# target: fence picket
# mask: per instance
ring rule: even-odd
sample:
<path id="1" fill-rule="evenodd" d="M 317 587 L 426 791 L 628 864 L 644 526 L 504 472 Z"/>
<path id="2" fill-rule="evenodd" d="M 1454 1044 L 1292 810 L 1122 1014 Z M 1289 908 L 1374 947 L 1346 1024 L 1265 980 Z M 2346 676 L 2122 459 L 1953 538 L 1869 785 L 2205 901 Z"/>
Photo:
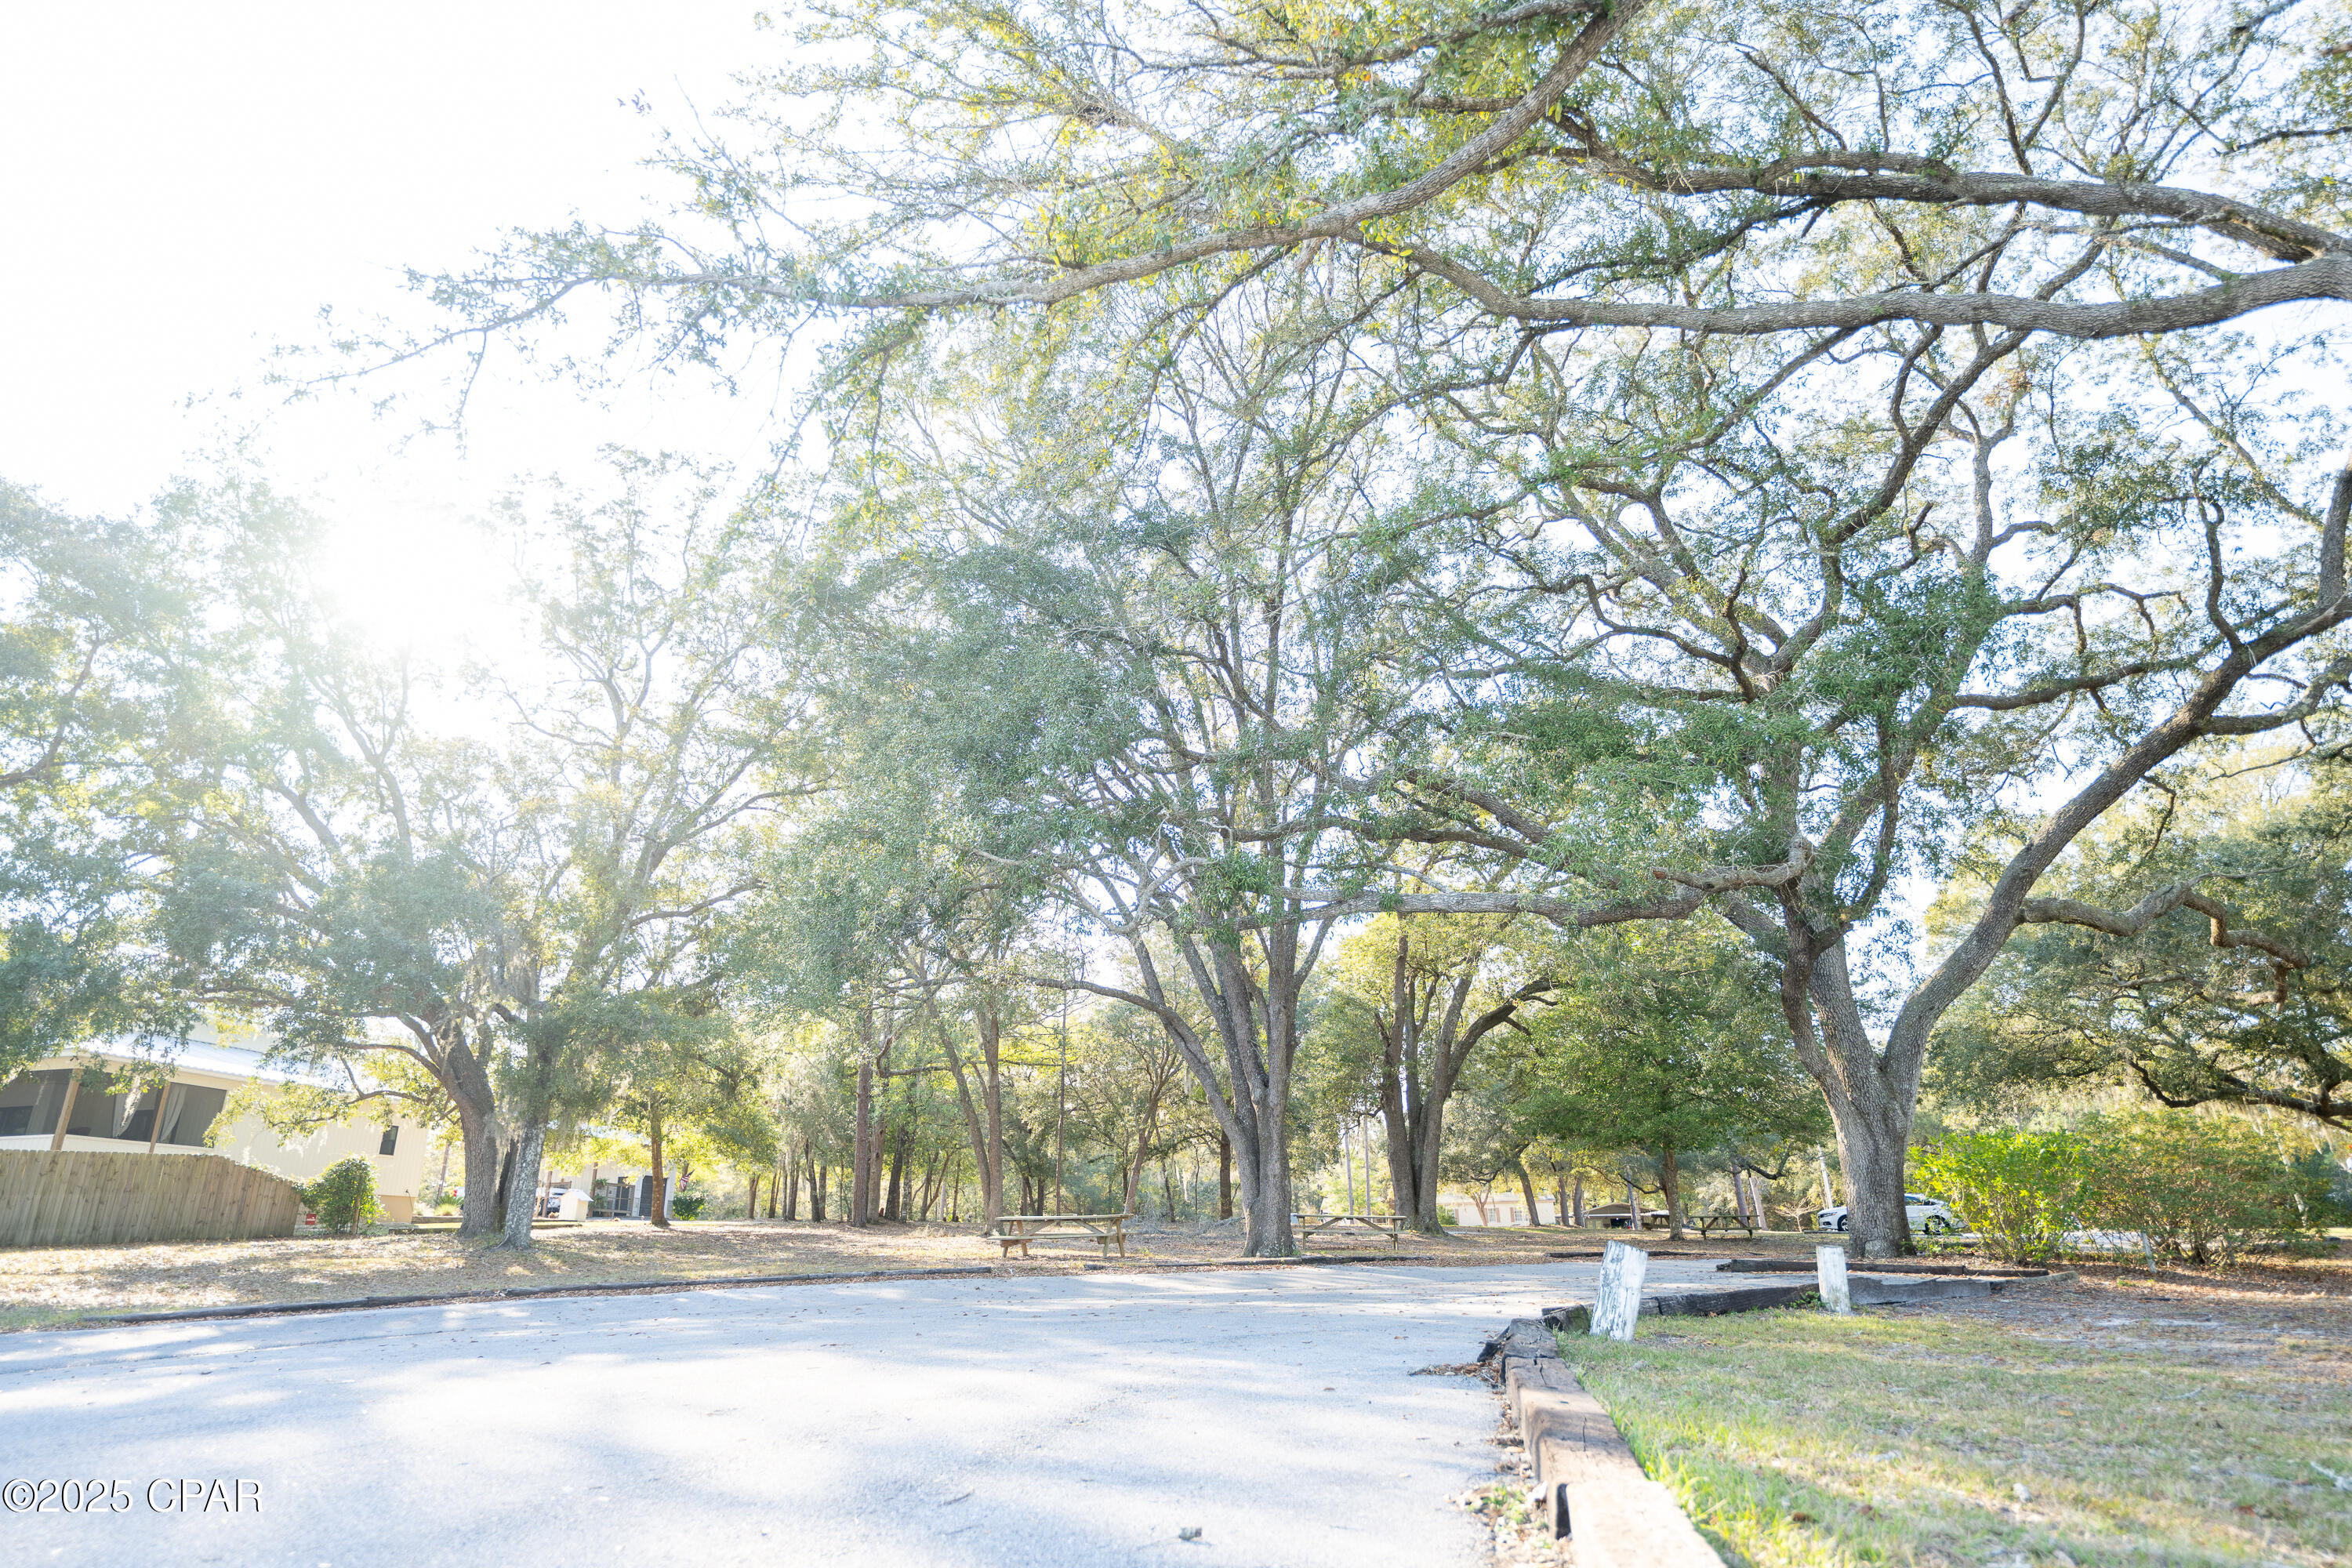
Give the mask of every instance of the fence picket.
<path id="1" fill-rule="evenodd" d="M 79 1245 L 199 1239 L 236 1239 L 293 1234 L 299 1218 L 298 1190 L 292 1183 L 218 1155 L 71 1151 L 0 1151 L 0 1247 Z"/>

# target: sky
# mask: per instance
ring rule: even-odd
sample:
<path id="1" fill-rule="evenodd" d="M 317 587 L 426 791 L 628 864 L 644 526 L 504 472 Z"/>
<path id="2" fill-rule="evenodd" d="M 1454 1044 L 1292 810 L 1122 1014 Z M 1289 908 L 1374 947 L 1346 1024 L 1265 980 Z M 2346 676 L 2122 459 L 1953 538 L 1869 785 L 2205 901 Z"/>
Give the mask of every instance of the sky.
<path id="1" fill-rule="evenodd" d="M 467 521 L 524 473 L 593 481 L 597 447 L 608 442 L 760 461 L 771 405 L 675 380 L 599 404 L 510 365 L 493 371 L 463 440 L 416 437 L 416 414 L 378 416 L 362 394 L 295 404 L 264 382 L 274 346 L 323 344 L 318 310 L 425 324 L 426 307 L 401 288 L 402 268 L 454 268 L 508 228 L 589 220 L 628 225 L 664 187 L 640 163 L 664 124 L 680 128 L 732 97 L 732 73 L 779 58 L 781 40 L 755 29 L 745 0 L 418 3 L 396 6 L 135 3 L 0 7 L 0 475 L 70 512 L 123 514 L 236 441 L 273 480 L 310 496 L 337 524 L 330 568 L 351 613 L 383 637 L 446 643 L 491 621 L 506 590 L 499 559 Z"/>

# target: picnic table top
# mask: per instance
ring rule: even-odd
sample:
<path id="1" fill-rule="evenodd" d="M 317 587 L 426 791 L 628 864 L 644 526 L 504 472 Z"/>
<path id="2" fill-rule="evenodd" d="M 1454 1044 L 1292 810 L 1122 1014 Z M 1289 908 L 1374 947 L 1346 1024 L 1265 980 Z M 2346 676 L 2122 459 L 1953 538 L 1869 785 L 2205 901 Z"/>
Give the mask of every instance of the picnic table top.
<path id="1" fill-rule="evenodd" d="M 1330 1215 L 1295 1213 L 1290 1216 L 1294 1223 L 1303 1223 L 1311 1220 L 1325 1224 L 1345 1221 L 1383 1225 L 1396 1223 L 1400 1216 L 1393 1215 L 1349 1214 Z"/>
<path id="2" fill-rule="evenodd" d="M 1135 1215 L 1126 1213 L 1108 1214 L 1031 1215 L 1001 1215 L 996 1222 L 996 1226 L 1046 1226 L 1061 1224 L 1075 1224 L 1087 1226 L 1104 1225 L 1123 1221 Z"/>

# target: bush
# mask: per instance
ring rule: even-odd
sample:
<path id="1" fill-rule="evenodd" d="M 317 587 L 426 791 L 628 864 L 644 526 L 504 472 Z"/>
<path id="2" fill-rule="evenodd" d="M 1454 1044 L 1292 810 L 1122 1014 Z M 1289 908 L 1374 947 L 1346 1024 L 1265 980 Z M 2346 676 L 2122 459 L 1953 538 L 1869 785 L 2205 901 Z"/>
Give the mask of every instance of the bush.
<path id="1" fill-rule="evenodd" d="M 671 1215 L 677 1219 L 692 1220 L 698 1218 L 705 1205 L 705 1197 L 701 1195 L 679 1195 L 673 1199 L 671 1205 Z"/>
<path id="2" fill-rule="evenodd" d="M 2067 1231 L 2094 1229 L 2137 1235 L 2150 1255 L 2200 1262 L 2231 1261 L 2251 1246 L 2295 1242 L 2335 1215 L 2329 1162 L 2288 1162 L 2259 1126 L 2237 1117 L 2150 1109 L 2088 1119 L 2069 1130 L 2045 1131 L 2006 1131 L 1952 1135 L 1916 1152 L 1913 1166 L 1920 1180 L 1951 1203 L 2003 1260 L 2039 1262 L 2059 1250 Z"/>
<path id="3" fill-rule="evenodd" d="M 2312 1189 L 2324 1193 L 2326 1200 L 2313 1218 L 2315 1226 L 2341 1226 L 2352 1224 L 2352 1171 L 2337 1161 L 2332 1144 L 2311 1149 L 2294 1162 L 2295 1173 Z"/>
<path id="4" fill-rule="evenodd" d="M 2287 1162 L 2260 1127 L 2235 1117 L 2163 1110 L 2141 1110 L 2094 1119 L 2082 1125 L 2087 1169 L 2081 1212 L 2084 1222 L 2100 1228 L 2137 1233 L 2152 1253 L 2200 1262 L 2232 1260 L 2251 1245 L 2294 1241 L 2313 1226 L 2326 1223 L 2332 1209 L 2327 1180 L 2320 1173 Z"/>
<path id="5" fill-rule="evenodd" d="M 383 1212 L 375 1195 L 377 1177 L 373 1163 L 365 1156 L 353 1156 L 338 1162 L 300 1191 L 301 1200 L 325 1230 L 356 1234 Z"/>
<path id="6" fill-rule="evenodd" d="M 2084 1182 L 2081 1141 L 2067 1131 L 2000 1131 L 1951 1135 L 1914 1152 L 1912 1166 L 1919 1183 L 1954 1206 L 1963 1222 L 1980 1234 L 1997 1257 L 2012 1263 L 2039 1262 L 2056 1252 L 2074 1220 Z"/>

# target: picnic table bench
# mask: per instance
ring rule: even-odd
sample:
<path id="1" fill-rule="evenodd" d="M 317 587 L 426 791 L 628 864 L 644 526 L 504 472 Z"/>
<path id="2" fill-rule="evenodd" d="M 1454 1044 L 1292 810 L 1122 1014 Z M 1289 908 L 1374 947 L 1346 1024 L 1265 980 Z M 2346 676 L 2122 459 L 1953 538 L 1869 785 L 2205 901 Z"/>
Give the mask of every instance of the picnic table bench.
<path id="1" fill-rule="evenodd" d="M 1121 1213 L 1103 1215 L 1011 1215 L 1001 1216 L 986 1234 L 1000 1244 L 1002 1257 L 1008 1258 L 1015 1246 L 1028 1258 L 1030 1241 L 1055 1234 L 1096 1242 L 1108 1260 L 1115 1245 L 1120 1257 L 1125 1258 L 1124 1221 L 1133 1215 Z"/>
<path id="2" fill-rule="evenodd" d="M 1363 1229 L 1387 1235 L 1392 1249 L 1399 1247 L 1405 1221 L 1399 1215 L 1349 1214 L 1310 1216 L 1294 1213 L 1291 1216 L 1293 1226 L 1299 1228 L 1300 1239 L 1328 1232 Z"/>

